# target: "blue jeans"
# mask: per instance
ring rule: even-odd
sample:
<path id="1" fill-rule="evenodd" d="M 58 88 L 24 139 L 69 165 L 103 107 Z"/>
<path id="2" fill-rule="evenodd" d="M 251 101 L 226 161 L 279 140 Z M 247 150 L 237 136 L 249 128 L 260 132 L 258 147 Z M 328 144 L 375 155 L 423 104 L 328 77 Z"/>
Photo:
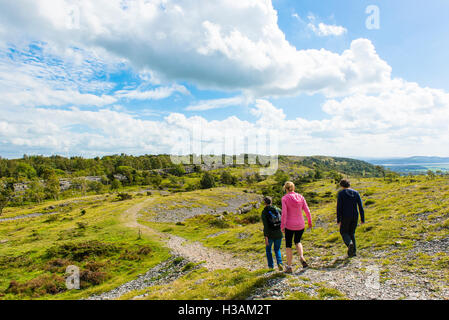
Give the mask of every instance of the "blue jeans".
<path id="1" fill-rule="evenodd" d="M 277 264 L 279 265 L 283 264 L 282 259 L 281 252 L 280 248 L 282 243 L 282 239 L 268 239 L 269 244 L 266 247 L 266 254 L 268 262 L 268 267 L 273 269 L 274 265 L 272 253 L 272 247 L 274 243 L 274 248 Z"/>

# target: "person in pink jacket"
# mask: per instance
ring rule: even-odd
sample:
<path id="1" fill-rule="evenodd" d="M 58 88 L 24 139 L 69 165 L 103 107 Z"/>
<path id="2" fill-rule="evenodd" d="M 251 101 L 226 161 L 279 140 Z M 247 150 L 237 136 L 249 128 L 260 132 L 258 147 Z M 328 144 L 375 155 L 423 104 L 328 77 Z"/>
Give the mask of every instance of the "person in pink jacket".
<path id="1" fill-rule="evenodd" d="M 305 269 L 308 265 L 303 254 L 303 247 L 301 243 L 301 239 L 304 232 L 305 226 L 303 211 L 305 212 L 308 220 L 308 225 L 311 230 L 312 226 L 312 220 L 309 208 L 305 199 L 303 196 L 295 192 L 295 185 L 289 181 L 285 183 L 284 188 L 286 194 L 282 199 L 282 206 L 281 229 L 283 233 L 285 233 L 286 248 L 287 262 L 286 273 L 292 273 L 292 259 L 293 255 L 292 248 L 293 239 L 302 264 Z"/>

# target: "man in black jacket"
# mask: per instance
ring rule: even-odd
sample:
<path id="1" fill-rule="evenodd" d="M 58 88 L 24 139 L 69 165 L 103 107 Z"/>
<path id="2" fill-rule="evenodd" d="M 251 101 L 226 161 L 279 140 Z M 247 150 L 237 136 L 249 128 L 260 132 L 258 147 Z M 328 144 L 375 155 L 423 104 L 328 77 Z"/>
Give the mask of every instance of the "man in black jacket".
<path id="1" fill-rule="evenodd" d="M 356 256 L 356 247 L 355 232 L 357 227 L 359 215 L 360 214 L 362 224 L 365 223 L 364 211 L 361 198 L 358 192 L 350 188 L 350 182 L 344 178 L 340 183 L 340 185 L 343 189 L 338 193 L 337 208 L 337 222 L 340 227 L 340 232 L 344 242 L 348 248 L 348 256 L 351 257 Z"/>

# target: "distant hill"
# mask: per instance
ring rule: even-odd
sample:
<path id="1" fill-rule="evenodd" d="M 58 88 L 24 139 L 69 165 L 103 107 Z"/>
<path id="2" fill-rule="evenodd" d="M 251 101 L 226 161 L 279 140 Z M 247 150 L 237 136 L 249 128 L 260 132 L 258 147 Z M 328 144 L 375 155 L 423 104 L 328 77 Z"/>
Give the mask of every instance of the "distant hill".
<path id="1" fill-rule="evenodd" d="M 345 174 L 355 176 L 379 177 L 384 175 L 385 171 L 381 166 L 364 161 L 355 159 L 347 158 L 323 156 L 310 156 L 306 157 L 298 156 L 280 156 L 279 159 L 280 165 L 286 165 L 290 167 L 292 166 L 305 167 L 312 169 L 317 169 L 325 172 L 334 171 Z"/>
<path id="2" fill-rule="evenodd" d="M 412 157 L 402 158 L 371 159 L 365 160 L 374 165 L 379 165 L 383 166 L 388 169 L 400 173 L 412 173 L 417 174 L 425 172 L 429 170 L 434 171 L 449 171 L 449 157 L 416 156 Z"/>
<path id="3" fill-rule="evenodd" d="M 430 163 L 434 164 L 443 163 L 449 163 L 449 157 L 439 157 L 419 156 L 413 156 L 415 157 L 399 158 L 379 159 L 367 160 L 369 163 L 378 165 L 393 164 L 400 164 L 404 165 L 417 164 L 421 164 L 425 163 L 430 164 Z"/>

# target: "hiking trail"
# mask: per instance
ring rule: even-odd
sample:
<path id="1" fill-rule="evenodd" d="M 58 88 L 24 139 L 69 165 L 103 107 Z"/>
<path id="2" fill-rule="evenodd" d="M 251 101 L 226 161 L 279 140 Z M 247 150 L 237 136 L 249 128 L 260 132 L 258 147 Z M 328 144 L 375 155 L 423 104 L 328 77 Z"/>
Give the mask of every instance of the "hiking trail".
<path id="1" fill-rule="evenodd" d="M 198 242 L 192 242 L 178 236 L 162 233 L 138 222 L 138 214 L 143 208 L 154 200 L 154 198 L 150 198 L 126 210 L 122 217 L 125 226 L 141 230 L 141 232 L 154 237 L 157 239 L 162 240 L 173 253 L 190 261 L 196 263 L 204 262 L 203 267 L 204 267 L 211 271 L 222 269 L 226 269 L 245 268 L 251 270 L 255 270 L 263 267 L 264 266 L 248 262 L 236 257 L 230 253 L 215 249 L 206 247 Z"/>
<path id="2" fill-rule="evenodd" d="M 264 286 L 256 289 L 246 300 L 277 299 L 283 299 L 293 292 L 300 292 L 313 296 L 320 295 L 323 300 L 333 297 L 320 294 L 324 287 L 337 290 L 344 294 L 346 298 L 357 300 L 388 299 L 447 299 L 448 291 L 437 292 L 426 279 L 401 270 L 397 270 L 397 278 L 384 281 L 376 281 L 379 271 L 376 259 L 368 259 L 337 257 L 326 265 L 316 263 L 314 257 L 309 257 L 310 267 L 305 269 L 296 269 L 292 275 L 268 280 Z M 138 222 L 138 213 L 155 199 L 150 198 L 126 210 L 121 216 L 121 220 L 126 227 L 135 229 L 164 243 L 172 251 L 173 257 L 149 270 L 138 278 L 97 296 L 93 296 L 87 299 L 116 299 L 131 291 L 145 288 L 159 284 L 169 284 L 184 275 L 180 270 L 180 266 L 172 264 L 174 257 L 180 257 L 190 262 L 199 263 L 210 271 L 226 269 L 245 268 L 251 270 L 266 268 L 264 261 L 254 262 L 245 261 L 227 252 L 206 247 L 198 242 L 192 242 L 178 236 L 159 232 Z M 417 286 L 411 286 L 402 282 L 404 276 L 420 284 Z M 294 256 L 294 264 L 298 262 Z M 170 270 L 165 273 L 160 270 Z"/>

